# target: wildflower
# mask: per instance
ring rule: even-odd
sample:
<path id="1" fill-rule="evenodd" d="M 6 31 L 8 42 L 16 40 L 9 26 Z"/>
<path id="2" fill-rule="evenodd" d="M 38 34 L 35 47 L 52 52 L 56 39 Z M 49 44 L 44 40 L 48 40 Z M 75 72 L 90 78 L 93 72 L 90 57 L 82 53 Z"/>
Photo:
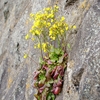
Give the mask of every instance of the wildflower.
<path id="1" fill-rule="evenodd" d="M 35 22 L 34 25 L 33 27 L 32 25 L 32 28 L 40 26 L 40 21 L 39 20 Z"/>
<path id="2" fill-rule="evenodd" d="M 42 43 L 42 49 L 45 53 L 47 50 L 47 43 Z"/>
<path id="3" fill-rule="evenodd" d="M 51 36 L 49 37 L 53 40 L 57 39 L 55 38 L 57 37 Z"/>
<path id="4" fill-rule="evenodd" d="M 49 36 L 51 36 L 53 33 L 51 29 L 49 32 Z"/>
<path id="5" fill-rule="evenodd" d="M 26 40 L 28 40 L 30 36 L 29 35 L 28 33 L 25 37 Z"/>
<path id="6" fill-rule="evenodd" d="M 50 14 L 49 17 L 52 18 L 55 16 L 52 14 Z"/>
<path id="7" fill-rule="evenodd" d="M 40 42 L 37 46 L 37 48 L 40 48 Z"/>
<path id="8" fill-rule="evenodd" d="M 61 17 L 61 21 L 64 21 L 65 19 L 65 17 Z"/>
<path id="9" fill-rule="evenodd" d="M 73 29 L 76 29 L 76 26 L 74 24 Z"/>
<path id="10" fill-rule="evenodd" d="M 52 40 L 55 40 L 55 37 L 52 37 Z"/>
<path id="11" fill-rule="evenodd" d="M 52 23 L 47 23 L 47 27 L 48 25 L 50 28 L 51 24 Z"/>
<path id="12" fill-rule="evenodd" d="M 55 20 L 51 19 L 51 23 L 52 22 Z"/>
<path id="13" fill-rule="evenodd" d="M 66 31 L 67 30 L 70 28 L 66 27 Z"/>
<path id="14" fill-rule="evenodd" d="M 54 24 L 53 27 L 56 28 L 58 27 Z"/>
<path id="15" fill-rule="evenodd" d="M 46 21 L 44 21 L 43 24 L 46 25 Z"/>
<path id="16" fill-rule="evenodd" d="M 64 30 L 61 30 L 61 33 L 64 33 Z"/>
<path id="17" fill-rule="evenodd" d="M 32 30 L 30 28 L 29 32 L 32 33 Z"/>
<path id="18" fill-rule="evenodd" d="M 34 46 L 35 50 L 37 47 L 35 44 Z"/>
<path id="19" fill-rule="evenodd" d="M 46 11 L 48 11 L 52 10 L 48 7 L 49 8 L 45 8 L 42 10 Z"/>
<path id="20" fill-rule="evenodd" d="M 28 54 L 24 54 L 23 58 L 26 59 L 28 56 Z"/>
<path id="21" fill-rule="evenodd" d="M 34 32 L 38 35 L 42 34 L 37 30 Z"/>
<path id="22" fill-rule="evenodd" d="M 34 14 L 32 13 L 30 13 L 30 17 L 34 17 Z"/>
<path id="23" fill-rule="evenodd" d="M 54 5 L 54 8 L 58 9 L 59 7 L 56 5 Z"/>

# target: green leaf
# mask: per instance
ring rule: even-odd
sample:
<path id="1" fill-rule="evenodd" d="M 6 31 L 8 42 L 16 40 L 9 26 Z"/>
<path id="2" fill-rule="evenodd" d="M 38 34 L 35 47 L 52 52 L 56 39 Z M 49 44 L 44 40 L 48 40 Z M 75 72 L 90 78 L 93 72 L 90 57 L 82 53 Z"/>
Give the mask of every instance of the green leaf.
<path id="1" fill-rule="evenodd" d="M 54 56 L 55 57 L 51 58 L 51 62 L 55 62 L 58 61 L 58 57 Z"/>
<path id="2" fill-rule="evenodd" d="M 59 49 L 55 49 L 55 53 L 58 55 L 61 54 L 61 49 L 57 48 Z"/>
<path id="3" fill-rule="evenodd" d="M 58 63 L 62 63 L 63 61 L 64 56 L 60 56 L 62 57 L 59 57 Z"/>
<path id="4" fill-rule="evenodd" d="M 47 98 L 47 100 L 51 100 L 51 96 L 49 95 Z"/>
<path id="5" fill-rule="evenodd" d="M 52 97 L 52 100 L 55 100 L 55 95 L 53 93 L 51 97 Z"/>
<path id="6" fill-rule="evenodd" d="M 46 86 L 48 87 L 52 86 L 51 85 L 54 81 L 52 79 L 46 83 Z"/>
<path id="7" fill-rule="evenodd" d="M 44 60 L 41 58 L 39 58 L 39 64 L 43 65 L 44 64 L 45 64 Z"/>
<path id="8" fill-rule="evenodd" d="M 52 47 L 50 50 L 50 52 L 55 52 L 55 48 Z"/>
<path id="9" fill-rule="evenodd" d="M 55 95 L 52 93 L 48 93 L 47 100 L 55 100 Z"/>
<path id="10" fill-rule="evenodd" d="M 40 73 L 39 76 L 39 81 L 42 83 L 44 83 L 46 79 L 46 77 L 44 73 Z"/>

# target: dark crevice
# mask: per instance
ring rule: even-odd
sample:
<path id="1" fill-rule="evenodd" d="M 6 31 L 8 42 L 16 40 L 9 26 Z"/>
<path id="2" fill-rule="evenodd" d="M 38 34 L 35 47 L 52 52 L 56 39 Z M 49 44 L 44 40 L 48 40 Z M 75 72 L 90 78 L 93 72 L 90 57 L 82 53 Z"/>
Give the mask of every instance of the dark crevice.
<path id="1" fill-rule="evenodd" d="M 1 77 L 0 85 L 0 89 L 1 91 L 1 87 L 2 81 L 4 78 L 6 71 L 7 70 L 4 70 Z"/>
<path id="2" fill-rule="evenodd" d="M 4 14 L 5 22 L 6 22 L 10 15 L 9 10 L 10 9 L 6 9 L 4 12 Z"/>
<path id="3" fill-rule="evenodd" d="M 19 43 L 17 43 L 17 51 L 19 51 Z"/>
<path id="4" fill-rule="evenodd" d="M 73 5 L 76 1 L 79 1 L 77 0 L 66 0 L 66 4 L 65 7 Z"/>
<path id="5" fill-rule="evenodd" d="M 17 64 L 15 66 L 16 70 L 18 68 L 20 61 L 20 52 L 19 47 L 20 49 L 20 45 L 17 41 L 16 48 L 17 60 Z"/>
<path id="6" fill-rule="evenodd" d="M 72 74 L 72 82 L 74 85 L 77 91 L 78 89 L 79 91 L 79 86 L 82 75 L 84 71 L 84 68 L 80 68 L 78 71 Z"/>
<path id="7" fill-rule="evenodd" d="M 7 5 L 8 1 L 6 1 L 5 3 L 4 1 L 4 6 Z"/>

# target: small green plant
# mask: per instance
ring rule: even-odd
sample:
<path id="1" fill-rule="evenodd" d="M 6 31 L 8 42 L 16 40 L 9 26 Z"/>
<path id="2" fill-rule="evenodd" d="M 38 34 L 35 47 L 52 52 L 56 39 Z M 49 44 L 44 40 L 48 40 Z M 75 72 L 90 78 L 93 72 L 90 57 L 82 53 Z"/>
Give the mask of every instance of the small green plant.
<path id="1" fill-rule="evenodd" d="M 39 61 L 40 67 L 34 74 L 34 81 L 35 79 L 34 87 L 38 90 L 36 95 L 34 96 L 38 99 L 36 100 L 55 100 L 57 94 L 58 95 L 61 91 L 63 83 L 64 72 L 67 64 L 68 55 L 66 51 L 66 45 L 67 47 L 66 38 L 66 33 L 72 29 L 76 29 L 76 26 L 70 26 L 66 23 L 65 19 L 66 18 L 62 16 L 58 16 L 58 12 L 59 8 L 56 4 L 54 7 L 49 7 L 45 8 L 41 11 L 40 11 L 35 14 L 31 13 L 30 16 L 30 18 L 33 24 L 28 34 L 26 34 L 25 38 L 26 40 L 30 39 L 36 43 L 34 46 L 35 49 L 39 49 L 41 53 L 41 56 Z M 25 53 L 24 58 L 26 58 L 29 56 L 26 54 Z"/>

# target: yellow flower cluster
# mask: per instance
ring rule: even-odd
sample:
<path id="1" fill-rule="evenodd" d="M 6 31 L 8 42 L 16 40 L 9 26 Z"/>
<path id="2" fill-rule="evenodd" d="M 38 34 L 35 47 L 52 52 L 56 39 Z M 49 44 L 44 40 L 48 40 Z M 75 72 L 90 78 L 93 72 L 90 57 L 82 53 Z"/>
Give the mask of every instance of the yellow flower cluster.
<path id="1" fill-rule="evenodd" d="M 40 43 L 42 44 L 39 43 L 34 46 L 34 48 L 36 48 L 40 49 L 40 48 L 45 52 L 47 52 L 49 44 L 48 42 L 46 43 Z"/>
<path id="2" fill-rule="evenodd" d="M 65 22 L 65 17 L 60 17 L 62 18 L 58 21 L 59 20 L 55 20 L 55 22 L 49 29 L 49 35 L 52 40 L 54 40 L 59 36 L 60 36 L 64 35 L 67 30 L 68 30 L 68 26 Z"/>
<path id="3" fill-rule="evenodd" d="M 30 37 L 29 34 L 26 34 L 25 38 L 27 41 Z"/>
<path id="4" fill-rule="evenodd" d="M 58 12 L 59 8 L 56 4 L 54 7 L 49 7 L 45 8 L 41 11 L 40 11 L 35 14 L 31 13 L 30 16 L 31 21 L 33 21 L 33 24 L 30 30 L 29 31 L 29 32 L 25 37 L 26 40 L 30 38 L 32 41 L 36 40 L 37 44 L 33 47 L 36 48 L 43 50 L 41 51 L 47 52 L 48 50 L 48 48 L 51 48 L 49 47 L 54 45 L 50 44 L 52 41 L 56 42 L 54 41 L 62 40 L 64 36 L 65 38 L 66 36 L 66 31 L 68 31 L 70 29 L 76 29 L 76 26 L 75 25 L 71 27 L 66 23 L 65 18 L 64 16 L 60 17 L 58 17 L 56 13 Z"/>
<path id="5" fill-rule="evenodd" d="M 34 20 L 32 27 L 29 32 L 33 34 L 31 35 L 35 35 L 40 36 L 42 33 L 43 35 L 44 29 L 45 28 L 46 28 L 50 27 L 52 23 L 50 23 L 54 21 L 55 13 L 56 12 L 58 11 L 58 6 L 54 6 L 54 8 L 50 7 L 46 8 L 42 11 L 37 12 L 36 14 L 32 14 L 32 12 L 30 15 L 31 19 L 35 19 Z"/>

